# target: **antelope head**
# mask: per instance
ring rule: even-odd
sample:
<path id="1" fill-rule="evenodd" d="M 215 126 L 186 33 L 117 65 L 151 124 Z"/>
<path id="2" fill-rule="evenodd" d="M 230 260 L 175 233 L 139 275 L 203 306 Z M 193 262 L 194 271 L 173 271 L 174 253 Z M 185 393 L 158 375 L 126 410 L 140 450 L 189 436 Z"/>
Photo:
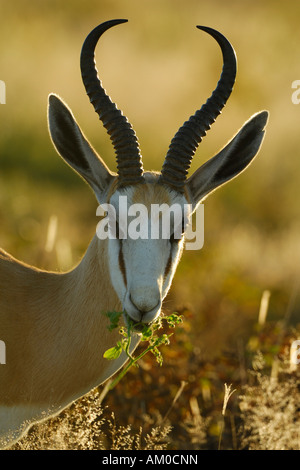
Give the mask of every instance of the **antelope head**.
<path id="1" fill-rule="evenodd" d="M 86 180 L 93 190 L 100 204 L 110 204 L 115 210 L 116 221 L 123 217 L 129 220 L 132 215 L 129 209 L 135 204 L 141 204 L 149 209 L 154 204 L 165 204 L 169 207 L 175 204 L 182 208 L 182 215 L 187 204 L 191 209 L 189 216 L 197 207 L 199 203 L 213 191 L 242 172 L 250 163 L 257 153 L 262 142 L 269 113 L 263 111 L 252 116 L 226 146 L 217 154 L 201 166 L 188 178 L 188 171 L 195 152 L 202 139 L 223 108 L 231 93 L 236 78 L 236 59 L 234 49 L 226 38 L 216 30 L 202 26 L 197 27 L 213 37 L 218 43 L 222 51 L 223 59 L 223 68 L 220 79 L 211 96 L 203 106 L 183 124 L 172 140 L 160 172 L 144 172 L 141 154 L 137 138 L 132 126 L 106 93 L 99 78 L 94 59 L 95 48 L 100 37 L 106 30 L 128 20 L 112 20 L 97 26 L 87 37 L 83 45 L 81 55 L 81 70 L 83 82 L 88 96 L 93 106 L 109 135 L 114 147 L 117 163 L 117 174 L 111 172 L 86 139 L 68 107 L 55 95 L 49 96 L 49 128 L 54 145 L 65 161 Z M 161 236 L 134 239 L 123 233 L 124 229 L 117 224 L 116 236 L 107 239 L 108 272 L 114 289 L 127 315 L 136 323 L 150 323 L 160 314 L 162 302 L 168 291 L 183 248 L 186 220 L 180 221 L 180 237 L 175 237 L 175 218 L 171 220 L 170 235 L 167 239 Z M 147 230 L 150 235 L 153 219 L 149 217 L 147 221 Z M 128 206 L 120 206 L 121 195 Z M 104 242 L 98 239 L 99 244 Z"/>

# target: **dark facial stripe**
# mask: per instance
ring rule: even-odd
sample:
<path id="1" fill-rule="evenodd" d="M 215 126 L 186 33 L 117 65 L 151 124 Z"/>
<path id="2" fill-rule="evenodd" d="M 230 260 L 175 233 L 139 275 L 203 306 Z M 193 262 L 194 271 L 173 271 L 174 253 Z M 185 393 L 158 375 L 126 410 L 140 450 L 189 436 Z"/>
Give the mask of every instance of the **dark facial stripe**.
<path id="1" fill-rule="evenodd" d="M 125 264 L 123 254 L 122 246 L 122 242 L 120 242 L 120 246 L 119 257 L 118 262 L 119 260 L 119 266 L 122 273 L 125 286 L 127 287 L 127 283 L 126 272 Z"/>
<path id="2" fill-rule="evenodd" d="M 171 268 L 172 264 L 172 250 L 171 248 L 170 252 L 166 266 L 164 274 L 164 278 L 166 278 Z"/>

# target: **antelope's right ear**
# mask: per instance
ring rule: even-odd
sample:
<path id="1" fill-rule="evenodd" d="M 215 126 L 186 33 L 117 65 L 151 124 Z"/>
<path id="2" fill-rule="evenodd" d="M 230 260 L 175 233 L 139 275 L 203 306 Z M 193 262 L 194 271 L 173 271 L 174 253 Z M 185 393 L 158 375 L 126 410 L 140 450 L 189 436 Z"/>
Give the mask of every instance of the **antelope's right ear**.
<path id="1" fill-rule="evenodd" d="M 103 199 L 101 197 L 115 176 L 108 168 L 100 157 L 92 147 L 82 132 L 71 111 L 65 103 L 55 94 L 49 95 L 48 117 L 49 131 L 54 145 L 60 155 L 74 170 L 80 174 L 93 190 L 99 202 Z"/>
<path id="2" fill-rule="evenodd" d="M 186 182 L 193 200 L 194 207 L 212 192 L 219 187 L 232 179 L 242 172 L 251 162 L 258 152 L 264 137 L 265 129 L 268 119 L 268 111 L 263 111 L 251 117 L 244 125 L 233 139 L 216 155 L 201 166 Z"/>

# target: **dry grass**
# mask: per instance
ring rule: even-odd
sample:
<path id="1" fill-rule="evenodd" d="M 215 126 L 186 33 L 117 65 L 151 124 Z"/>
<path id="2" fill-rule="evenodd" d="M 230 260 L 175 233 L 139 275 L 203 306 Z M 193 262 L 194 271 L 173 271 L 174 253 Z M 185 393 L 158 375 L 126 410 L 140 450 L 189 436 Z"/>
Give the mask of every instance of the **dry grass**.
<path id="1" fill-rule="evenodd" d="M 161 417 L 155 425 L 152 423 L 150 434 L 144 435 L 141 427 L 137 433 L 133 432 L 130 425 L 118 425 L 115 414 L 102 407 L 101 394 L 96 389 L 85 397 L 79 400 L 57 418 L 53 418 L 44 423 L 34 426 L 29 432 L 27 436 L 19 441 L 12 449 L 17 450 L 128 450 L 164 450 L 167 446 L 171 429 L 169 425 L 160 425 Z"/>
<path id="2" fill-rule="evenodd" d="M 283 361 L 276 365 L 276 375 L 268 376 L 258 370 L 253 373 L 253 384 L 245 386 L 239 398 L 240 404 L 242 424 L 242 429 L 241 446 L 253 450 L 300 450 L 300 416 L 299 403 L 300 381 L 300 370 L 291 372 L 289 361 L 286 365 Z M 264 368 L 264 363 L 259 366 Z"/>

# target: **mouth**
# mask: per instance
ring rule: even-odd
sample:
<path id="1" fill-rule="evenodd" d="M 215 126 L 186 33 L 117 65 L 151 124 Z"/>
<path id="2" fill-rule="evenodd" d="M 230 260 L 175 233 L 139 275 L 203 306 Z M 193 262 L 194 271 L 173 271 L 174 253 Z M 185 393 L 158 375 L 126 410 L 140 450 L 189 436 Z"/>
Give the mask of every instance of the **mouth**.
<path id="1" fill-rule="evenodd" d="M 138 333 L 142 333 L 144 329 L 149 327 L 151 323 L 152 322 L 147 323 L 141 322 L 139 322 L 131 318 L 125 310 L 123 315 L 125 323 L 127 328 L 130 329 L 131 332 Z"/>

